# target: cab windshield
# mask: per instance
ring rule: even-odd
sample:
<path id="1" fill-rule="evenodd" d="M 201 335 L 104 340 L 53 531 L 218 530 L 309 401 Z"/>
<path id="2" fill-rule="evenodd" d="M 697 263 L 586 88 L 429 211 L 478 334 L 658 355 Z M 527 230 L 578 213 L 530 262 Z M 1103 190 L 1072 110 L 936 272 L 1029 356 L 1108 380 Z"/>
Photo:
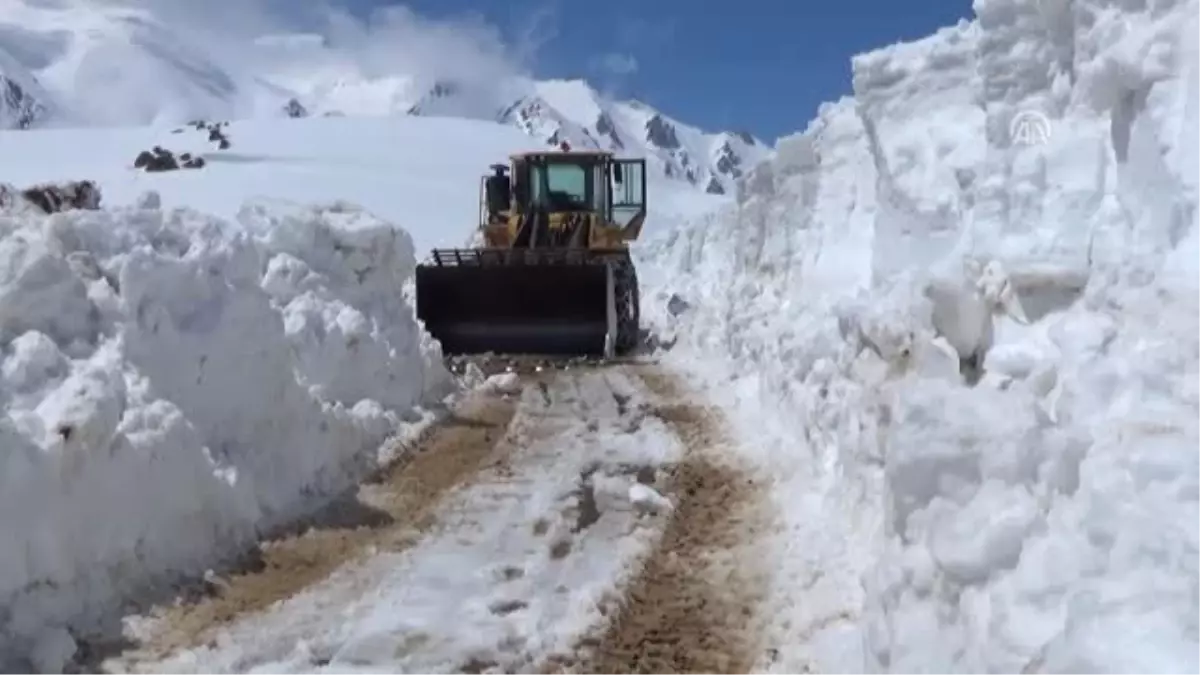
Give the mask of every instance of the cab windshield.
<path id="1" fill-rule="evenodd" d="M 530 166 L 532 205 L 551 211 L 590 210 L 601 210 L 603 199 L 603 190 L 596 190 L 600 174 L 600 166 L 585 166 L 569 163 L 549 162 L 545 164 Z"/>

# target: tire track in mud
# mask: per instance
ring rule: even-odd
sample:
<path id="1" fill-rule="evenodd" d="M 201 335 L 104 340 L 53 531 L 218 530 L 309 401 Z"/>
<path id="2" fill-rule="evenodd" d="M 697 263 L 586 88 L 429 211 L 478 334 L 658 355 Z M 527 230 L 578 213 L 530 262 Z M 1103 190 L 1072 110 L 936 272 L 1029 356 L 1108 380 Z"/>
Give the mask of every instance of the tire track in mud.
<path id="1" fill-rule="evenodd" d="M 293 529 L 293 533 L 262 542 L 251 564 L 210 582 L 210 593 L 193 601 L 158 609 L 153 615 L 157 620 L 149 638 L 113 660 L 118 668 L 126 662 L 162 658 L 170 653 L 208 643 L 220 627 L 282 601 L 325 579 L 346 564 L 358 562 L 380 551 L 400 551 L 416 543 L 435 522 L 435 510 L 445 495 L 487 469 L 501 469 L 515 443 L 509 442 L 510 426 L 520 404 L 520 397 L 478 392 L 468 396 L 447 418 L 436 423 L 417 440 L 413 450 Z"/>
<path id="2" fill-rule="evenodd" d="M 664 402 L 652 412 L 669 425 L 689 450 L 680 463 L 671 469 L 668 490 L 678 504 L 658 545 L 623 592 L 623 597 L 607 611 L 609 622 L 598 634 L 580 640 L 575 656 L 548 658 L 541 671 L 599 673 L 748 672 L 760 655 L 758 608 L 766 593 L 765 571 L 748 547 L 767 525 L 766 500 L 752 476 L 732 463 L 732 449 L 716 413 L 695 404 L 680 402 L 685 395 L 671 378 L 653 368 L 635 368 L 648 388 Z"/>

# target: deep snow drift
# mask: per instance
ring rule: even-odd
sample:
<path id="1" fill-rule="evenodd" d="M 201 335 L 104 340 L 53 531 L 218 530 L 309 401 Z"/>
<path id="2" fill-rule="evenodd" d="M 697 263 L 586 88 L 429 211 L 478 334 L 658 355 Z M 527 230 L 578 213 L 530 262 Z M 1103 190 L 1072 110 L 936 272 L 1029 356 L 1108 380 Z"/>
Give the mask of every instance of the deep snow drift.
<path id="1" fill-rule="evenodd" d="M 415 255 L 406 232 L 344 203 L 304 208 L 261 200 L 246 203 L 235 224 L 187 210 L 161 210 L 157 194 L 149 193 L 135 206 L 43 216 L 17 205 L 0 215 L 0 391 L 6 415 L 0 418 L 4 450 L 0 496 L 0 603 L 6 608 L 0 628 L 0 652 L 14 658 L 31 657 L 35 668 L 58 668 L 74 649 L 64 627 L 87 627 L 118 600 L 181 574 L 196 575 L 267 530 L 321 505 L 320 498 L 348 487 L 378 463 L 382 441 L 422 418 L 417 407 L 450 392 L 449 378 L 397 288 L 411 275 Z"/>
<path id="2" fill-rule="evenodd" d="M 784 516 L 777 542 L 780 560 L 774 669 L 941 671 L 1195 671 L 1197 660 L 1198 413 L 1197 66 L 1195 1 L 1137 3 L 976 1 L 977 18 L 923 40 L 862 55 L 854 61 L 855 97 L 825 106 L 806 131 L 781 142 L 776 159 L 753 172 L 740 205 L 665 233 L 641 249 L 651 319 L 679 342 L 670 357 L 742 409 L 745 430 L 758 435 Z M 725 367 L 697 368 L 712 356 Z"/>

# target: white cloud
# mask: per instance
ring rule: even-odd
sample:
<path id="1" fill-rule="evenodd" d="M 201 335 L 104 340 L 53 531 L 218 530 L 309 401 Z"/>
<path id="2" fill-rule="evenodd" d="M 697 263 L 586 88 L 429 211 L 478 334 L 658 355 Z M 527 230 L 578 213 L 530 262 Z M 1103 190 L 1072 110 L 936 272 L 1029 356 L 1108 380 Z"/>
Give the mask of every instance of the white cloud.
<path id="1" fill-rule="evenodd" d="M 542 4 L 525 14 L 512 17 L 512 29 L 515 35 L 514 41 L 518 60 L 521 64 L 531 65 L 536 62 L 537 55 L 544 46 L 558 36 L 559 12 L 558 0 L 545 0 Z"/>
<path id="2" fill-rule="evenodd" d="M 313 111 L 340 111 L 361 114 L 387 114 L 416 103 L 439 82 L 459 83 L 467 96 L 443 103 L 478 112 L 523 94 L 540 47 L 553 36 L 558 20 L 554 0 L 526 16 L 515 16 L 511 39 L 477 13 L 431 19 L 399 4 L 379 8 L 365 16 L 352 14 L 341 0 L 2 0 L 19 6 L 22 19 L 8 25 L 0 15 L 0 27 L 18 36 L 12 41 L 38 47 L 13 55 L 45 85 L 64 120 L 83 120 L 98 124 L 141 124 L 163 119 L 253 115 L 278 109 L 284 95 L 295 95 Z M 73 43 L 68 36 L 46 47 L 44 37 L 61 28 L 69 32 L 93 26 L 94 38 Z M 78 67 L 51 68 L 72 44 L 87 50 L 79 54 Z M 128 18 L 139 33 L 135 41 L 128 40 Z"/>
<path id="3" fill-rule="evenodd" d="M 619 76 L 634 74 L 638 69 L 638 61 L 632 54 L 624 53 L 610 52 L 593 59 L 592 66 L 595 69 L 600 70 L 608 74 Z"/>
<path id="4" fill-rule="evenodd" d="M 666 47 L 674 40 L 676 32 L 676 24 L 674 19 L 662 20 L 651 20 L 635 17 L 623 17 L 618 24 L 616 40 L 618 44 L 628 47 L 637 46 L 641 48 L 652 47 Z"/>
<path id="5" fill-rule="evenodd" d="M 533 55 L 526 50 L 519 52 L 509 47 L 499 30 L 476 14 L 431 20 L 400 4 L 378 8 L 365 17 L 354 16 L 341 2 L 326 0 L 302 2 L 293 0 L 86 0 L 145 9 L 175 31 L 198 42 L 241 71 L 251 64 L 285 67 L 298 70 L 336 63 L 350 67 L 366 78 L 416 74 L 421 79 L 451 79 L 486 82 L 525 71 Z M 265 49 L 254 40 L 263 34 L 304 33 L 324 35 L 325 49 L 290 50 L 285 57 L 276 49 Z"/>

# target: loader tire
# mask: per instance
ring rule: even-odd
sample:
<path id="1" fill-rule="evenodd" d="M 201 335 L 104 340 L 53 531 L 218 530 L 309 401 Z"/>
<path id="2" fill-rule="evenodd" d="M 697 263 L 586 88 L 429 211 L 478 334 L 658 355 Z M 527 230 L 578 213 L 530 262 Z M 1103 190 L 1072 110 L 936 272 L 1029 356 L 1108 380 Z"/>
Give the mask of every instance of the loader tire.
<path id="1" fill-rule="evenodd" d="M 636 271 L 632 261 L 627 257 L 614 262 L 614 290 L 617 318 L 617 333 L 615 351 L 620 355 L 624 355 L 634 350 L 638 343 L 640 328 L 640 296 Z"/>

